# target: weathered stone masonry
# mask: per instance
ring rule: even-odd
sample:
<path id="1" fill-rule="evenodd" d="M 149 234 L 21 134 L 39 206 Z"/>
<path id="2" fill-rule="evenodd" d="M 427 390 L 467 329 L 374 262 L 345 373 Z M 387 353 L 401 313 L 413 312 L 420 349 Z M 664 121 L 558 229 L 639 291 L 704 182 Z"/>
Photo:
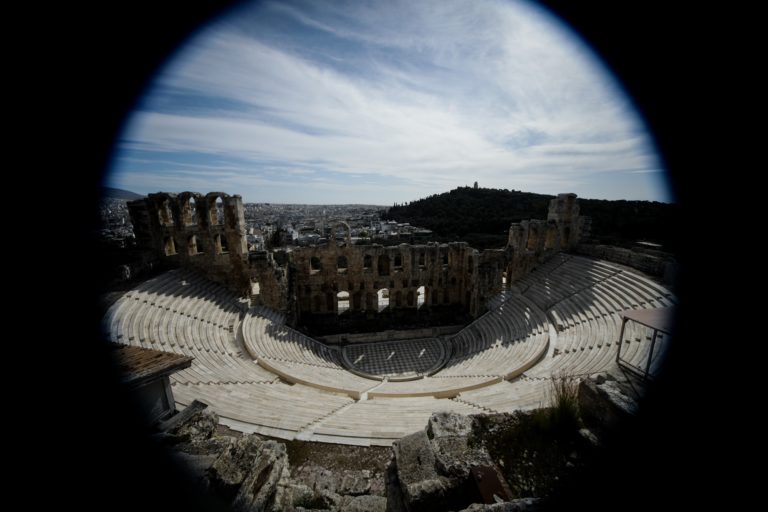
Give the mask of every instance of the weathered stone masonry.
<path id="1" fill-rule="evenodd" d="M 214 280 L 239 291 L 245 291 L 247 283 L 244 279 L 248 262 L 248 255 L 242 199 L 239 195 L 230 196 L 222 192 L 211 192 L 205 195 L 192 192 L 184 192 L 179 194 L 169 193 L 149 194 L 147 199 L 132 201 L 128 203 L 137 242 L 141 246 L 154 252 L 169 265 L 179 265 L 197 269 L 207 274 Z M 222 206 L 221 211 L 216 207 L 218 199 Z"/>
<path id="2" fill-rule="evenodd" d="M 529 220 L 511 224 L 508 237 L 507 248 L 509 252 L 506 274 L 508 284 L 513 282 L 529 272 L 537 265 L 560 251 L 568 251 L 574 249 L 582 238 L 589 235 L 590 218 L 579 216 L 579 208 L 576 194 L 571 193 L 560 194 L 550 202 L 547 220 Z"/>
<path id="3" fill-rule="evenodd" d="M 478 307 L 474 277 L 477 271 L 478 252 L 465 243 L 458 242 L 450 244 L 408 245 L 385 247 L 377 245 L 355 246 L 347 243 L 297 249 L 291 253 L 296 312 L 299 320 L 308 315 L 338 314 L 340 301 L 350 313 L 380 313 L 382 309 L 397 310 L 413 310 L 449 305 L 459 305 L 464 311 L 477 313 Z M 387 304 L 383 309 L 380 305 L 380 296 Z"/>
<path id="4" fill-rule="evenodd" d="M 291 325 L 303 325 L 320 319 L 324 322 L 343 322 L 356 317 L 363 323 L 381 315 L 393 315 L 399 319 L 415 318 L 439 311 L 462 313 L 475 318 L 485 311 L 487 301 L 503 289 L 503 275 L 510 284 L 557 252 L 573 248 L 588 229 L 588 219 L 580 217 L 576 194 L 561 194 L 551 201 L 547 220 L 530 220 L 511 224 L 506 248 L 480 252 L 463 243 L 385 246 L 375 245 L 360 246 L 351 244 L 349 225 L 336 225 L 345 233 L 339 239 L 321 246 L 248 253 L 243 207 L 241 196 L 216 192 L 206 193 L 151 193 L 146 199 L 129 202 L 137 242 L 170 266 L 191 267 L 264 305 L 285 313 Z"/>

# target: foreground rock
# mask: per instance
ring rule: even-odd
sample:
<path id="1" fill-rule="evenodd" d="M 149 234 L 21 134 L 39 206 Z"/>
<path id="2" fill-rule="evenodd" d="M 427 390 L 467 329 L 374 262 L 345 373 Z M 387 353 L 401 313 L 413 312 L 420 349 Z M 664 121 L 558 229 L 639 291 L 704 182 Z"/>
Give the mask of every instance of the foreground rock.
<path id="1" fill-rule="evenodd" d="M 540 510 L 540 500 L 536 498 L 526 498 L 522 499 L 518 499 L 507 502 L 503 502 L 491 504 L 472 504 L 467 508 L 458 512 L 532 512 Z"/>
<path id="2" fill-rule="evenodd" d="M 255 436 L 250 435 L 242 437 L 225 449 L 208 470 L 211 485 L 221 496 L 233 497 L 232 504 L 236 510 L 249 511 L 258 511 L 271 510 L 276 497 L 280 480 L 288 478 L 288 460 L 284 444 L 269 440 L 263 441 Z"/>
<path id="3" fill-rule="evenodd" d="M 509 489 L 488 453 L 481 445 L 472 443 L 474 431 L 478 426 L 473 417 L 449 413 L 436 413 L 431 416 L 426 429 L 405 437 L 393 444 L 397 473 L 405 509 L 410 511 L 423 510 L 446 510 L 466 506 L 474 502 L 491 503 L 512 498 Z"/>
<path id="4" fill-rule="evenodd" d="M 615 379 L 610 377 L 598 376 L 585 379 L 579 383 L 578 396 L 580 412 L 583 421 L 592 429 L 597 432 L 603 432 L 617 429 L 623 423 L 636 415 L 638 407 L 636 400 L 630 396 Z"/>
<path id="5" fill-rule="evenodd" d="M 300 464 L 292 475 L 286 444 L 254 435 L 230 436 L 217 434 L 218 417 L 199 403 L 163 424 L 167 430 L 157 436 L 171 447 L 201 488 L 207 488 L 213 497 L 237 511 L 317 511 L 402 512 L 454 510 L 464 512 L 495 511 L 528 512 L 542 509 L 557 485 L 558 479 L 579 468 L 592 451 L 600 446 L 603 429 L 634 415 L 637 405 L 617 381 L 602 377 L 581 381 L 578 398 L 583 420 L 564 423 L 567 433 L 550 410 L 467 416 L 451 413 L 433 413 L 424 429 L 402 438 L 393 444 L 391 459 L 384 475 L 380 472 L 386 459 L 380 459 L 376 471 L 350 468 L 338 462 L 350 459 L 324 452 L 313 458 L 292 444 L 291 453 L 301 453 Z M 333 464 L 333 471 L 323 466 Z"/>

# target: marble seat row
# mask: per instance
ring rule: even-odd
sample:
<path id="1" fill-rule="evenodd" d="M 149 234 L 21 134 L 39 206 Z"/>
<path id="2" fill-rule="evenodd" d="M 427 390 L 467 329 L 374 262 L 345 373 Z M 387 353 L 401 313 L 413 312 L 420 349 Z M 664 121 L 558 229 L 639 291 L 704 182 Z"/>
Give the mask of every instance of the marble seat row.
<path id="1" fill-rule="evenodd" d="M 175 381 L 185 384 L 196 383 L 237 383 L 274 381 L 277 376 L 260 368 L 236 342 L 235 331 L 239 321 L 240 311 L 236 296 L 231 292 L 193 272 L 181 270 L 171 270 L 138 286 L 125 294 L 112 305 L 105 316 L 104 325 L 108 338 L 114 342 L 187 355 L 194 357 L 191 367 L 172 376 Z"/>
<path id="2" fill-rule="evenodd" d="M 278 437 L 347 444 L 388 445 L 402 436 L 423 428 L 430 413 L 445 410 L 463 413 L 506 412 L 549 404 L 553 376 L 583 376 L 605 371 L 615 365 L 622 310 L 664 307 L 675 304 L 674 294 L 645 276 L 612 264 L 560 253 L 489 302 L 489 311 L 455 335 L 438 340 L 446 350 L 446 364 L 434 374 L 413 380 L 397 381 L 362 377 L 346 370 L 340 352 L 286 326 L 283 314 L 264 307 L 252 308 L 242 314 L 241 303 L 233 293 L 191 271 L 172 270 L 147 281 L 121 296 L 104 316 L 104 330 L 112 341 L 193 356 L 192 367 L 172 375 L 174 394 L 180 408 L 197 399 L 209 404 L 224 424 L 241 431 Z M 622 341 L 622 357 L 643 368 L 651 345 L 647 329 L 630 322 Z M 652 368 L 656 368 L 670 339 L 665 335 L 659 339 Z"/>
<path id="3" fill-rule="evenodd" d="M 606 263 L 585 258 L 572 256 L 548 273 L 546 267 L 540 267 L 527 276 L 528 280 L 528 285 L 523 294 L 530 299 L 543 310 L 548 310 L 555 304 L 569 297 L 587 290 L 604 281 L 609 280 L 621 271 L 621 269 Z"/>
<path id="4" fill-rule="evenodd" d="M 537 380 L 524 380 L 520 379 L 512 382 L 504 381 L 494 385 L 463 392 L 453 400 L 484 409 L 487 412 L 512 412 L 516 410 L 525 410 L 550 405 L 550 392 L 548 382 Z"/>
<path id="5" fill-rule="evenodd" d="M 585 286 L 568 295 L 562 295 L 560 287 L 557 296 L 561 299 L 553 302 L 547 312 L 558 331 L 553 352 L 542 360 L 537 366 L 526 373 L 527 377 L 545 379 L 555 375 L 581 376 L 606 371 L 614 367 L 622 319 L 620 312 L 629 309 L 649 309 L 672 306 L 676 303 L 676 298 L 669 290 L 638 273 L 608 263 L 573 256 L 548 274 L 545 269 L 538 269 L 527 276 L 528 284 L 525 295 L 532 294 L 531 300 L 536 301 L 538 290 L 554 282 L 550 275 L 555 273 L 572 276 L 579 272 L 592 271 L 599 268 L 604 278 L 595 281 L 592 286 Z M 650 342 L 647 334 L 629 335 L 622 340 L 622 357 L 635 364 L 647 357 Z"/>
<path id="6" fill-rule="evenodd" d="M 332 392 L 344 393 L 358 398 L 362 393 L 376 385 L 377 381 L 358 376 L 346 370 L 341 362 L 341 356 L 336 349 L 327 346 L 285 325 L 282 315 L 263 307 L 250 309 L 243 321 L 243 340 L 248 353 L 263 367 L 289 381 L 303 384 Z"/>
<path id="7" fill-rule="evenodd" d="M 512 296 L 494 308 L 452 338 L 452 355 L 442 370 L 435 377 L 460 376 L 499 376 L 509 379 L 516 372 L 521 372 L 535 362 L 546 350 L 549 336 L 548 331 L 548 323 L 543 312 L 523 296 Z"/>
<path id="8" fill-rule="evenodd" d="M 318 423 L 304 438 L 309 440 L 336 443 L 367 445 L 380 445 L 389 446 L 394 441 L 403 436 L 424 428 L 432 412 L 445 411 L 466 414 L 475 414 L 483 411 L 470 405 L 448 399 L 439 399 L 431 397 L 403 397 L 401 398 L 378 398 L 356 402 Z"/>
<path id="9" fill-rule="evenodd" d="M 355 403 L 351 398 L 296 384 L 292 385 L 281 382 L 267 383 L 188 385 L 174 384 L 173 390 L 176 401 L 182 405 L 188 405 L 196 399 L 208 404 L 219 416 L 221 422 L 238 430 L 279 437 L 285 439 L 292 439 L 304 428 L 346 406 Z"/>

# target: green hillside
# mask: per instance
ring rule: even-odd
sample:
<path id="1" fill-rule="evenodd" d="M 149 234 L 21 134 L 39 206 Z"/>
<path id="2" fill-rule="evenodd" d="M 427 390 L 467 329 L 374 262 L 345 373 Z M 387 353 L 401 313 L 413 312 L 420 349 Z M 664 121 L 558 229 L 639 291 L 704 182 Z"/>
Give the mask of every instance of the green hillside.
<path id="1" fill-rule="evenodd" d="M 503 189 L 460 187 L 445 193 L 437 194 L 403 205 L 395 205 L 383 214 L 386 219 L 409 223 L 433 230 L 438 241 L 462 240 L 479 249 L 500 248 L 505 244 L 510 223 L 528 219 L 546 219 L 549 202 L 554 196 Z M 661 243 L 667 250 L 675 251 L 677 208 L 672 204 L 644 201 L 579 199 L 581 214 L 592 217 L 592 233 L 594 238 L 601 242 L 627 246 L 639 240 Z"/>

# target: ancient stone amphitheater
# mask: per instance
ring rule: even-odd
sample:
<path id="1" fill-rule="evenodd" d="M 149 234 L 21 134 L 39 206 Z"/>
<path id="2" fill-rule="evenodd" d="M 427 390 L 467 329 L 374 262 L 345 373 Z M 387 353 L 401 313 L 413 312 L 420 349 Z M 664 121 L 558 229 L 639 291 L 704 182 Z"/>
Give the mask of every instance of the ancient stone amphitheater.
<path id="1" fill-rule="evenodd" d="M 609 262 L 558 252 L 487 301 L 486 311 L 457 333 L 440 337 L 337 346 L 323 344 L 287 326 L 284 315 L 262 304 L 251 308 L 251 301 L 205 277 L 199 270 L 178 267 L 147 281 L 121 296 L 109 309 L 103 322 L 106 335 L 114 342 L 193 356 L 192 366 L 172 376 L 173 392 L 180 410 L 196 399 L 208 404 L 219 415 L 221 423 L 239 431 L 292 439 L 359 445 L 388 445 L 402 436 L 423 428 L 432 412 L 451 411 L 462 413 L 505 412 L 548 405 L 551 378 L 584 376 L 616 369 L 619 346 L 623 360 L 645 369 L 651 345 L 651 329 L 630 321 L 620 341 L 623 311 L 672 307 L 677 300 L 669 290 L 637 271 Z M 657 369 L 669 340 L 667 335 L 659 334 L 650 363 L 651 374 Z"/>

